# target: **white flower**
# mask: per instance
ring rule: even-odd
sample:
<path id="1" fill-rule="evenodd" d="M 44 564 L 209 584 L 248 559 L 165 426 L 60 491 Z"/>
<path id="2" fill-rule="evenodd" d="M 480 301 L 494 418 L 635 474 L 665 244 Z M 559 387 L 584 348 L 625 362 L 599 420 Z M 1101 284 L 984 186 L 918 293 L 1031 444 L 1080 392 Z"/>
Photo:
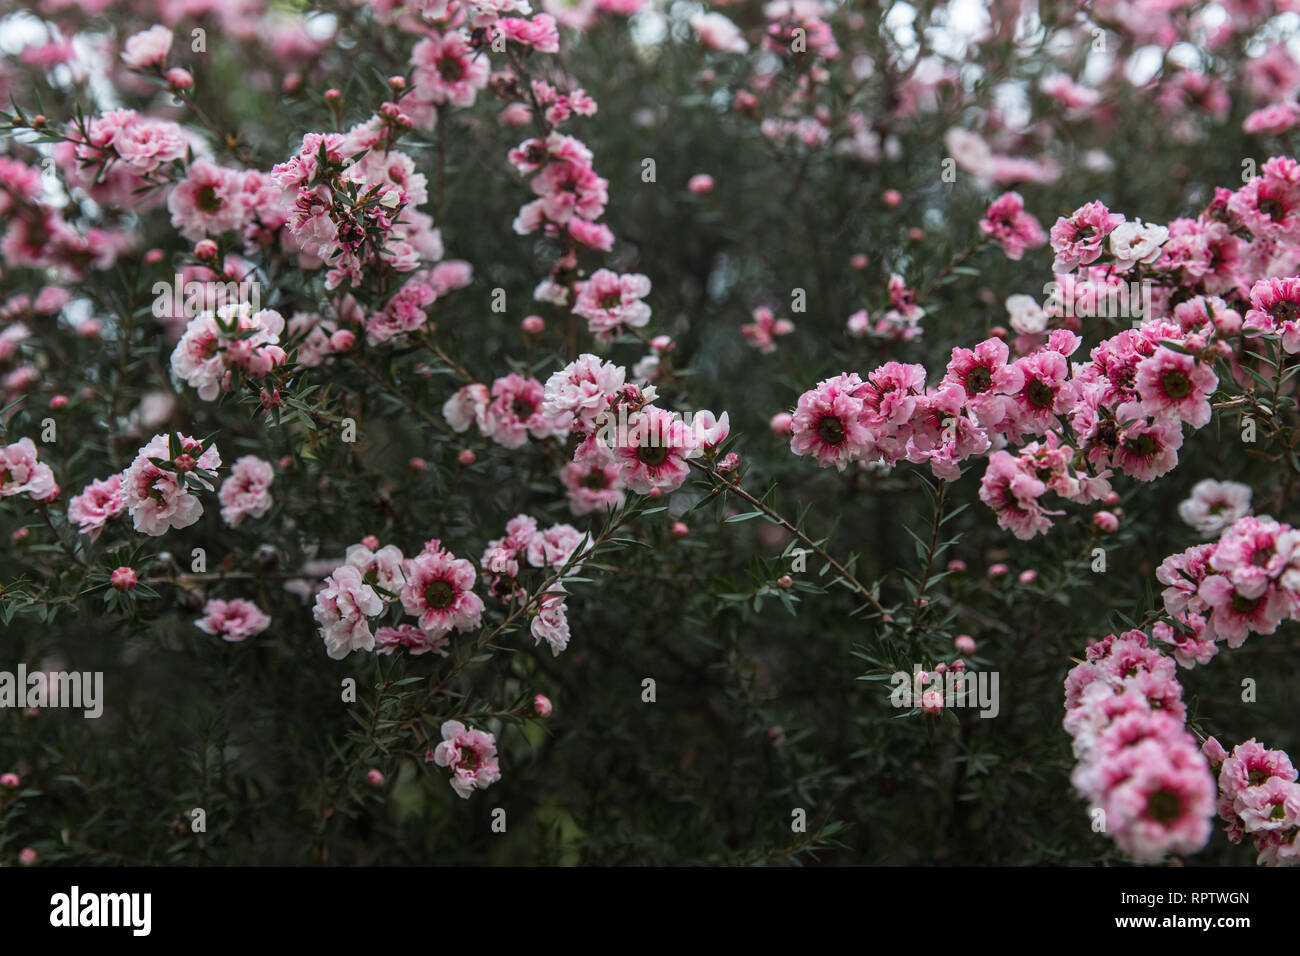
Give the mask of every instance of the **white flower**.
<path id="1" fill-rule="evenodd" d="M 1011 326 L 1018 334 L 1025 335 L 1039 334 L 1045 330 L 1047 323 L 1047 314 L 1033 297 L 1023 294 L 1016 294 L 1007 298 L 1005 305 L 1009 313 Z"/>
<path id="2" fill-rule="evenodd" d="M 1138 219 L 1122 223 L 1113 230 L 1109 237 L 1110 250 L 1117 260 L 1116 268 L 1120 271 L 1126 271 L 1139 263 L 1147 264 L 1155 261 L 1161 255 L 1161 248 L 1168 238 L 1169 232 L 1165 226 L 1144 224 Z"/>

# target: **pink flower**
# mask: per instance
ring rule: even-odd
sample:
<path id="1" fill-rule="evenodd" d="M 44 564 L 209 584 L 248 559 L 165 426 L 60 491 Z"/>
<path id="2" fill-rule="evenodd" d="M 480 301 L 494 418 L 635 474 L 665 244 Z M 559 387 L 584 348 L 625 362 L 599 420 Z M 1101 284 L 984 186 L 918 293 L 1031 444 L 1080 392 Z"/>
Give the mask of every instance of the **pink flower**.
<path id="1" fill-rule="evenodd" d="M 530 622 L 530 631 L 536 643 L 546 642 L 554 657 L 567 648 L 570 636 L 565 600 L 566 594 L 561 584 L 556 584 L 540 597 L 536 611 Z"/>
<path id="2" fill-rule="evenodd" d="M 334 659 L 341 659 L 354 650 L 374 650 L 376 640 L 370 630 L 368 618 L 380 614 L 385 606 L 372 587 L 363 580 L 361 572 L 351 565 L 341 565 L 325 580 L 325 585 L 316 595 L 313 616 L 320 626 L 320 634 L 325 643 L 328 655 Z"/>
<path id="3" fill-rule="evenodd" d="M 172 528 L 185 528 L 197 522 L 202 513 L 202 506 L 194 492 L 213 489 L 208 477 L 219 468 L 221 461 L 215 443 L 203 451 L 200 442 L 187 436 L 158 435 L 139 450 L 135 459 L 122 475 L 121 484 L 122 499 L 131 516 L 136 531 L 153 536 L 160 536 Z M 182 453 L 173 460 L 170 448 L 174 442 Z M 189 471 L 182 470 L 181 465 L 194 464 Z M 159 467 L 159 460 L 170 467 Z"/>
<path id="4" fill-rule="evenodd" d="M 1249 486 L 1236 482 L 1205 479 L 1193 486 L 1190 497 L 1179 504 L 1178 511 L 1180 518 L 1207 538 L 1215 537 L 1238 520 L 1250 513 L 1252 492 Z"/>
<path id="5" fill-rule="evenodd" d="M 1112 454 L 1114 465 L 1126 474 L 1143 481 L 1150 481 L 1170 471 L 1177 463 L 1183 436 L 1179 420 L 1175 418 L 1163 418 L 1148 422 L 1137 417 L 1142 413 L 1135 403 L 1120 405 L 1115 414 L 1120 421 L 1132 421 L 1122 431 L 1121 437 Z"/>
<path id="6" fill-rule="evenodd" d="M 273 504 L 269 489 L 274 479 L 274 471 L 271 463 L 249 454 L 238 459 L 234 462 L 230 476 L 222 484 L 218 496 L 222 506 L 221 513 L 223 520 L 232 527 L 238 526 L 245 517 L 261 518 Z"/>
<path id="7" fill-rule="evenodd" d="M 1218 384 L 1218 377 L 1209 366 L 1200 363 L 1192 356 L 1161 347 L 1155 353 L 1138 364 L 1135 384 L 1139 398 L 1139 407 L 1143 414 L 1152 416 L 1173 415 L 1197 429 L 1209 423 L 1213 413 L 1209 401 Z"/>
<path id="8" fill-rule="evenodd" d="M 449 639 L 442 635 L 434 636 L 416 626 L 408 624 L 402 624 L 395 627 L 381 627 L 375 633 L 375 654 L 391 655 L 399 648 L 403 648 L 412 656 L 418 656 L 432 651 L 443 657 L 448 656 Z"/>
<path id="9" fill-rule="evenodd" d="M 1300 125 L 1300 104 L 1293 102 L 1282 102 L 1253 111 L 1243 122 L 1243 129 L 1246 133 L 1253 134 L 1263 133 L 1280 134 Z"/>
<path id="10" fill-rule="evenodd" d="M 405 583 L 400 592 L 400 599 L 406 612 L 417 617 L 419 625 L 426 633 L 436 637 L 444 635 L 453 630 L 467 631 L 479 628 L 484 604 L 472 590 L 476 577 L 475 569 L 469 561 L 457 558 L 442 547 L 437 539 L 427 543 L 423 552 L 405 562 Z"/>
<path id="11" fill-rule="evenodd" d="M 981 231 L 998 242 L 1009 259 L 1019 260 L 1026 249 L 1043 245 L 1048 239 L 1039 221 L 1031 214 L 1024 210 L 1023 199 L 1018 192 L 1006 192 L 991 203 L 979 225 Z"/>
<path id="12" fill-rule="evenodd" d="M 566 432 L 567 427 L 547 413 L 543 406 L 544 392 L 543 385 L 534 379 L 525 379 L 514 373 L 494 381 L 491 392 L 492 399 L 485 409 L 481 428 L 484 434 L 503 446 L 512 449 L 521 447 L 527 442 L 529 435 L 538 440 Z"/>
<path id="13" fill-rule="evenodd" d="M 451 769 L 450 784 L 460 797 L 468 799 L 475 789 L 485 789 L 501 777 L 497 759 L 495 737 L 487 732 L 470 729 L 458 721 L 451 720 L 443 723 L 441 729 L 442 742 L 434 749 L 432 759 L 437 765 Z"/>
<path id="14" fill-rule="evenodd" d="M 567 524 L 556 524 L 531 536 L 526 547 L 528 563 L 534 567 L 545 567 L 558 570 L 564 567 L 570 557 L 584 549 L 590 544 L 590 536 L 579 531 Z M 576 564 L 569 569 L 573 572 L 577 572 L 581 566 Z"/>
<path id="15" fill-rule="evenodd" d="M 349 546 L 345 554 L 345 563 L 357 569 L 366 583 L 376 588 L 385 603 L 396 599 L 405 581 L 405 558 L 397 547 L 390 545 L 381 548 L 378 541 L 369 536 L 359 544 Z"/>
<path id="16" fill-rule="evenodd" d="M 689 24 L 704 45 L 711 50 L 734 53 L 747 53 L 749 45 L 736 25 L 724 15 L 714 12 L 692 14 L 689 20 Z"/>
<path id="17" fill-rule="evenodd" d="M 650 280 L 642 274 L 618 274 L 606 269 L 599 269 L 589 280 L 575 284 L 577 295 L 573 308 L 574 313 L 588 320 L 588 329 L 602 341 L 610 341 L 625 326 L 639 328 L 647 324 L 651 315 L 651 308 L 642 300 L 651 290 Z"/>
<path id="18" fill-rule="evenodd" d="M 1046 490 L 1046 485 L 1034 476 L 1021 470 L 1016 459 L 1005 451 L 995 451 L 989 458 L 989 462 L 981 482 L 979 498 L 996 513 L 999 527 L 1009 530 L 1018 538 L 1024 540 L 1046 531 L 1053 525 L 1047 513 L 1038 502 Z"/>
<path id="19" fill-rule="evenodd" d="M 488 57 L 479 55 L 467 45 L 459 30 L 440 35 L 434 33 L 415 44 L 411 54 L 413 90 L 410 95 L 416 103 L 438 105 L 445 103 L 460 107 L 473 105 L 478 90 L 487 86 L 490 69 Z"/>
<path id="20" fill-rule="evenodd" d="M 164 64 L 173 42 L 173 35 L 171 30 L 161 25 L 155 25 L 147 30 L 134 34 L 126 40 L 121 58 L 128 68 L 139 70 L 147 70 L 153 67 L 159 67 Z"/>
<path id="21" fill-rule="evenodd" d="M 856 374 L 848 373 L 819 383 L 817 387 L 800 396 L 791 425 L 791 451 L 797 455 L 814 455 L 822 468 L 833 466 L 842 471 L 848 463 L 866 456 L 874 448 L 874 435 L 861 421 L 865 406 L 859 394 L 866 386 Z"/>
<path id="22" fill-rule="evenodd" d="M 1237 217 L 1255 236 L 1268 240 L 1294 241 L 1300 233 L 1300 167 L 1294 160 L 1283 157 L 1272 157 L 1261 166 L 1260 173 L 1233 194 L 1228 201 L 1228 211 Z"/>
<path id="23" fill-rule="evenodd" d="M 623 504 L 625 497 L 619 477 L 618 465 L 607 465 L 571 462 L 563 467 L 560 474 L 572 512 L 578 516 L 594 513 L 602 513 L 608 508 L 618 509 Z"/>
<path id="24" fill-rule="evenodd" d="M 57 496 L 59 490 L 50 467 L 38 461 L 36 447 L 30 439 L 22 438 L 17 442 L 0 447 L 0 497 L 9 497 L 26 493 L 33 501 L 42 502 L 51 500 Z"/>
<path id="25" fill-rule="evenodd" d="M 198 240 L 207 235 L 219 235 L 224 232 L 241 228 L 245 220 L 245 206 L 241 198 L 241 178 L 237 171 L 221 167 L 200 158 L 190 165 L 183 180 L 174 187 L 168 197 L 167 204 L 172 223 L 186 239 Z"/>
<path id="26" fill-rule="evenodd" d="M 776 319 L 772 310 L 762 305 L 752 312 L 754 323 L 741 325 L 741 333 L 752 345 L 765 354 L 775 351 L 774 337 L 790 334 L 795 328 L 794 323 L 787 319 Z"/>
<path id="27" fill-rule="evenodd" d="M 476 423 L 481 430 L 485 428 L 487 408 L 491 400 L 491 395 L 486 386 L 476 383 L 461 387 L 442 407 L 442 415 L 455 432 L 462 433 Z"/>
<path id="28" fill-rule="evenodd" d="M 543 412 L 557 422 L 564 421 L 573 423 L 573 427 L 586 431 L 592 428 L 600 414 L 607 408 L 612 397 L 623 388 L 626 373 L 624 368 L 602 360 L 594 354 L 584 354 L 563 369 L 552 374 L 545 383 Z"/>
<path id="29" fill-rule="evenodd" d="M 620 468 L 619 479 L 630 489 L 639 494 L 649 494 L 653 491 L 670 492 L 680 487 L 689 473 L 688 459 L 698 454 L 698 441 L 678 415 L 650 405 L 626 418 L 627 428 L 604 427 L 598 434 L 604 436 L 603 444 L 611 451 Z"/>
<path id="30" fill-rule="evenodd" d="M 1052 248 L 1056 254 L 1053 271 L 1059 274 L 1070 273 L 1080 266 L 1092 264 L 1103 254 L 1107 235 L 1126 218 L 1121 214 L 1113 214 L 1100 202 L 1092 202 L 1081 207 L 1068 217 L 1060 217 L 1052 228 L 1050 234 Z"/>
<path id="31" fill-rule="evenodd" d="M 269 626 L 271 619 L 252 602 L 240 598 L 229 601 L 211 600 L 204 607 L 203 616 L 195 625 L 206 633 L 218 636 L 228 642 L 240 642 L 263 631 Z"/>

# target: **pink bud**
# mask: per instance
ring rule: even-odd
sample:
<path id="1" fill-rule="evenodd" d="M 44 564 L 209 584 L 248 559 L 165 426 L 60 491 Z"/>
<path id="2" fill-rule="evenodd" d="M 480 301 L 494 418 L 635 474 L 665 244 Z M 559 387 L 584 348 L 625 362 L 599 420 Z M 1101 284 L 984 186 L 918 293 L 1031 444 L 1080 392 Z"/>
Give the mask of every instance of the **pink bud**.
<path id="1" fill-rule="evenodd" d="M 953 559 L 947 563 L 947 570 L 954 572 L 963 572 L 967 570 L 967 564 L 963 560 L 957 559 Z"/>
<path id="2" fill-rule="evenodd" d="M 25 527 L 21 527 L 16 529 L 11 536 L 11 541 L 16 544 L 28 537 L 31 530 Z"/>
<path id="3" fill-rule="evenodd" d="M 1037 571 L 1030 569 L 1021 572 L 1018 579 L 1020 583 L 1025 584 L 1033 583 L 1037 577 Z"/>
<path id="4" fill-rule="evenodd" d="M 673 341 L 670 336 L 664 335 L 660 335 L 653 338 L 650 343 L 651 348 L 658 352 L 662 353 L 670 351 L 675 347 Z"/>
<path id="5" fill-rule="evenodd" d="M 350 350 L 354 346 L 356 339 L 355 333 L 347 329 L 342 329 L 336 331 L 330 335 L 329 341 L 331 350 L 335 352 L 345 352 Z"/>
<path id="6" fill-rule="evenodd" d="M 774 435 L 778 437 L 789 435 L 792 429 L 793 416 L 786 412 L 781 412 L 773 416 L 770 421 L 770 428 Z"/>
<path id="7" fill-rule="evenodd" d="M 362 546 L 371 551 L 376 551 L 379 547 L 379 539 L 373 535 L 366 535 L 361 540 Z"/>
<path id="8" fill-rule="evenodd" d="M 536 335 L 540 334 L 544 331 L 546 326 L 545 321 L 539 316 L 535 315 L 531 315 L 524 318 L 521 323 L 522 331 L 531 335 Z"/>
<path id="9" fill-rule="evenodd" d="M 29 847 L 23 849 L 19 855 L 19 861 L 22 866 L 30 866 L 35 865 L 38 859 L 37 851 Z"/>
<path id="10" fill-rule="evenodd" d="M 281 470 L 286 470 L 292 466 L 292 456 L 285 455 L 279 461 L 279 466 Z"/>
<path id="11" fill-rule="evenodd" d="M 286 74 L 282 82 L 282 92 L 289 93 L 297 92 L 302 86 L 302 78 L 300 74 L 296 72 L 291 72 Z"/>
<path id="12" fill-rule="evenodd" d="M 341 91 L 335 88 L 330 88 L 323 92 L 323 98 L 328 102 L 336 102 L 342 100 L 342 95 Z"/>
<path id="13" fill-rule="evenodd" d="M 1110 491 L 1101 501 L 1108 506 L 1112 506 L 1119 503 L 1120 498 L 1119 494 L 1114 491 Z"/>
<path id="14" fill-rule="evenodd" d="M 186 473 L 194 470 L 197 465 L 196 459 L 187 453 L 182 453 L 175 459 L 173 463 L 178 473 Z"/>
<path id="15" fill-rule="evenodd" d="M 125 592 L 132 590 L 138 584 L 138 579 L 135 571 L 131 568 L 127 566 L 122 566 L 113 571 L 110 578 L 111 586 L 118 591 Z"/>
<path id="16" fill-rule="evenodd" d="M 921 708 L 924 714 L 931 716 L 935 716 L 943 712 L 944 702 L 943 694 L 935 689 L 924 692 L 921 702 Z"/>
<path id="17" fill-rule="evenodd" d="M 791 588 L 793 584 L 793 580 L 790 574 L 780 576 L 776 582 L 779 587 L 784 590 L 787 590 Z"/>
<path id="18" fill-rule="evenodd" d="M 897 189 L 886 189 L 881 196 L 881 200 L 886 207 L 895 208 L 902 204 L 902 195 Z"/>
<path id="19" fill-rule="evenodd" d="M 989 336 L 1005 340 L 1009 335 L 1008 331 L 1004 326 L 996 325 L 989 330 Z"/>
<path id="20" fill-rule="evenodd" d="M 673 523 L 672 528 L 672 534 L 676 537 L 681 538 L 689 535 L 689 528 L 685 523 L 678 521 Z"/>
<path id="21" fill-rule="evenodd" d="M 418 472 L 422 472 L 427 470 L 428 464 L 426 460 L 420 457 L 413 457 L 409 460 L 408 464 L 411 469 Z"/>
<path id="22" fill-rule="evenodd" d="M 388 82 L 391 87 L 398 90 L 405 89 L 407 84 L 405 78 L 399 75 L 393 75 L 388 78 Z"/>
<path id="23" fill-rule="evenodd" d="M 869 257 L 861 253 L 853 255 L 850 259 L 850 264 L 853 269 L 860 270 L 865 269 L 869 263 Z"/>
<path id="24" fill-rule="evenodd" d="M 166 72 L 165 77 L 166 81 L 173 89 L 182 90 L 187 90 L 193 87 L 194 83 L 193 76 L 185 69 L 178 67 L 173 67 Z"/>
<path id="25" fill-rule="evenodd" d="M 553 706 L 549 698 L 541 694 L 534 696 L 533 704 L 535 711 L 540 718 L 547 718 L 553 713 Z"/>
<path id="26" fill-rule="evenodd" d="M 1093 523 L 1096 528 L 1104 533 L 1113 533 L 1118 529 L 1119 521 L 1116 515 L 1109 511 L 1102 510 L 1095 513 L 1093 517 Z"/>
<path id="27" fill-rule="evenodd" d="M 49 403 L 49 407 L 52 409 L 59 409 L 65 407 L 68 403 L 68 397 L 59 393 L 58 395 L 52 396 Z"/>
<path id="28" fill-rule="evenodd" d="M 473 464 L 476 460 L 476 454 L 472 449 L 466 448 L 458 452 L 457 461 L 463 466 L 468 466 Z"/>
<path id="29" fill-rule="evenodd" d="M 143 259 L 146 264 L 153 265 L 160 263 L 164 259 L 165 255 L 164 250 L 157 248 L 151 248 L 144 254 Z"/>
<path id="30" fill-rule="evenodd" d="M 662 496 L 662 490 L 658 487 L 652 487 L 645 497 L 656 499 Z"/>
<path id="31" fill-rule="evenodd" d="M 197 242 L 194 247 L 193 253 L 196 259 L 203 261 L 213 259 L 215 259 L 218 253 L 218 247 L 215 241 L 208 239 L 204 239 Z"/>
<path id="32" fill-rule="evenodd" d="M 382 787 L 385 781 L 384 775 L 377 769 L 370 769 L 367 773 L 367 780 L 373 787 Z"/>
<path id="33" fill-rule="evenodd" d="M 971 655 L 975 653 L 976 649 L 976 643 L 970 635 L 961 634 L 954 639 L 954 645 L 957 651 L 964 655 Z"/>
<path id="34" fill-rule="evenodd" d="M 78 336 L 89 339 L 99 338 L 103 328 L 101 320 L 91 318 L 84 321 L 79 324 L 76 329 Z"/>
<path id="35" fill-rule="evenodd" d="M 1006 564 L 1000 563 L 996 563 L 989 566 L 988 571 L 988 575 L 991 577 L 1000 577 L 1005 575 L 1009 572 L 1009 568 Z"/>
<path id="36" fill-rule="evenodd" d="M 715 183 L 713 177 L 707 174 L 698 174 L 691 177 L 688 183 L 688 189 L 692 194 L 699 195 L 703 195 L 710 192 L 714 189 Z"/>
<path id="37" fill-rule="evenodd" d="M 9 789 L 17 788 L 21 783 L 20 777 L 14 773 L 7 773 L 0 776 L 0 786 Z"/>

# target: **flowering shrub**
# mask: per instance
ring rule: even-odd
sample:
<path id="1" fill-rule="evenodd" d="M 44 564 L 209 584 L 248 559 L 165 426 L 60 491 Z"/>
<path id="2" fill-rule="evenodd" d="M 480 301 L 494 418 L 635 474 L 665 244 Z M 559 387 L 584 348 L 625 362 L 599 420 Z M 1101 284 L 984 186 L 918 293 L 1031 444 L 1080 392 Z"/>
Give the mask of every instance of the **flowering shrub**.
<path id="1" fill-rule="evenodd" d="M 1300 11 L 1288 3 L 894 4 L 798 0 L 665 4 L 652 0 L 339 0 L 311 3 L 45 0 L 0 12 L 0 387 L 0 522 L 11 543 L 0 566 L 0 862 L 166 863 L 748 863 L 815 858 L 874 863 L 1297 862 L 1300 786 L 1285 749 L 1294 730 L 1300 535 L 1289 523 L 1299 466 L 1300 168 L 1290 132 L 1300 124 Z"/>

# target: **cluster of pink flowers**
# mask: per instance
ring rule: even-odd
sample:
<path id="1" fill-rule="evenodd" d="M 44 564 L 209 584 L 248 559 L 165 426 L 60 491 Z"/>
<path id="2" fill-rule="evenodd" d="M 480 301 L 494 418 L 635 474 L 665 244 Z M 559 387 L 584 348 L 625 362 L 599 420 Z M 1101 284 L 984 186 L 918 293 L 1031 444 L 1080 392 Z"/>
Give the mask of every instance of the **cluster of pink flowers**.
<path id="1" fill-rule="evenodd" d="M 283 317 L 274 310 L 264 309 L 254 312 L 248 303 L 224 305 L 215 311 L 202 311 L 191 320 L 171 356 L 171 369 L 178 378 L 195 389 L 203 400 L 212 401 L 223 391 L 234 391 L 237 374 L 252 379 L 262 379 L 286 362 L 286 353 L 279 343 L 285 324 Z"/>
<path id="2" fill-rule="evenodd" d="M 591 546 L 591 537 L 566 524 L 558 524 L 539 530 L 536 519 L 521 513 L 507 523 L 505 535 L 488 543 L 480 561 L 483 577 L 490 593 L 503 602 L 525 599 L 526 595 L 517 580 L 524 565 L 559 572 L 574 574 L 581 568 L 581 561 L 568 562 Z M 530 621 L 530 631 L 536 643 L 545 641 L 555 657 L 566 648 L 570 637 L 562 580 L 554 580 L 544 594 L 540 595 Z"/>
<path id="3" fill-rule="evenodd" d="M 1162 594 L 1167 613 L 1184 625 L 1167 637 L 1191 662 L 1204 663 L 1217 652 L 1217 642 L 1226 642 L 1230 648 L 1238 648 L 1251 633 L 1273 634 L 1282 621 L 1300 618 L 1300 532 L 1265 516 L 1245 516 L 1235 521 L 1215 542 L 1199 545 L 1165 559 L 1155 574 L 1165 588 Z"/>
<path id="4" fill-rule="evenodd" d="M 1239 844 L 1249 835 L 1259 853 L 1256 863 L 1268 866 L 1293 866 L 1300 863 L 1300 786 L 1297 782 L 1297 772 L 1285 751 L 1267 749 L 1253 738 L 1234 747 L 1230 755 L 1214 737 L 1209 737 L 1201 748 L 1218 780 L 1217 814 L 1228 824 L 1225 830 L 1231 843 Z"/>
<path id="5" fill-rule="evenodd" d="M 1213 366 L 1224 357 L 1240 364 L 1251 339 L 1274 337 L 1286 351 L 1300 350 L 1300 278 L 1257 278 L 1277 261 L 1292 261 L 1300 218 L 1287 211 L 1280 198 L 1291 174 L 1300 182 L 1300 168 L 1288 160 L 1269 160 L 1265 173 L 1234 194 L 1223 189 L 1198 220 L 1177 220 L 1167 228 L 1128 220 L 1094 202 L 1059 220 L 1052 230 L 1058 300 L 1041 309 L 1028 295 L 1008 299 L 1016 332 L 1014 356 L 1002 332 L 972 348 L 954 348 L 943 380 L 929 387 L 924 367 L 889 362 L 864 377 L 849 372 L 825 380 L 799 398 L 791 431 L 792 452 L 816 457 L 821 467 L 892 466 L 902 460 L 929 465 L 937 478 L 955 479 L 965 459 L 989 455 L 980 496 L 996 513 L 1001 526 L 1026 539 L 1051 528 L 1053 514 L 1040 501 L 1047 491 L 1080 505 L 1107 498 L 1115 471 L 1144 482 L 1154 480 L 1176 466 L 1186 426 L 1198 430 L 1212 419 L 1211 398 L 1221 384 Z M 1072 359 L 1082 344 L 1077 313 L 1063 307 L 1063 299 L 1112 294 L 1125 284 L 1125 274 L 1152 281 L 1151 309 L 1140 325 L 1102 340 L 1083 363 Z M 1009 193 L 991 207 L 984 229 L 1016 253 L 1024 250 L 1012 236 L 1033 237 L 1033 224 L 1022 220 L 1018 199 Z M 1261 201 L 1278 217 L 1265 223 L 1250 211 Z M 861 335 L 872 331 L 865 312 L 849 323 Z M 909 305 L 906 295 L 890 294 L 896 304 Z M 1007 446 L 1033 438 L 1017 451 Z"/>
<path id="6" fill-rule="evenodd" d="M 1073 738 L 1076 763 L 1071 782 L 1088 803 L 1090 812 L 1104 815 L 1093 823 L 1138 861 L 1156 862 L 1168 854 L 1191 854 L 1201 849 L 1209 839 L 1215 804 L 1214 782 L 1210 769 L 1185 724 L 1186 710 L 1174 661 L 1150 646 L 1146 632 L 1133 630 L 1090 644 L 1084 661 L 1070 671 L 1065 682 L 1065 729 Z"/>
<path id="7" fill-rule="evenodd" d="M 463 387 L 443 404 L 442 414 L 454 431 L 461 433 L 474 424 L 483 435 L 509 449 L 517 449 L 526 444 L 530 436 L 537 441 L 566 432 L 565 423 L 544 408 L 544 392 L 541 382 L 512 373 L 495 380 L 491 389 L 477 382 Z"/>
<path id="8" fill-rule="evenodd" d="M 483 602 L 472 590 L 477 576 L 472 564 L 449 553 L 437 539 L 428 541 L 420 553 L 408 560 L 395 545 L 379 547 L 379 541 L 370 538 L 347 549 L 344 563 L 333 570 L 316 594 L 313 612 L 329 656 L 338 660 L 357 650 L 392 654 L 399 646 L 414 654 L 436 651 L 444 654 L 450 632 L 475 630 L 480 626 Z M 371 620 L 397 604 L 417 621 L 415 626 L 404 623 L 371 631 Z"/>
<path id="9" fill-rule="evenodd" d="M 153 536 L 164 535 L 170 528 L 185 529 L 197 522 L 203 510 L 198 493 L 211 490 L 221 461 L 216 444 L 205 445 L 196 439 L 178 434 L 173 436 L 158 435 L 140 449 L 131 465 L 122 473 L 120 481 L 121 496 L 136 531 Z M 91 516 L 90 527 L 102 527 L 103 521 L 94 521 L 94 512 L 88 509 L 80 514 Z"/>
<path id="10" fill-rule="evenodd" d="M 37 450 L 31 439 L 23 438 L 16 442 L 0 447 L 0 498 L 26 494 L 34 501 L 44 503 L 54 500 L 60 491 L 50 467 L 38 460 Z"/>
<path id="11" fill-rule="evenodd" d="M 572 461 L 590 477 L 615 475 L 618 483 L 639 494 L 662 494 L 679 489 L 689 472 L 688 460 L 708 454 L 729 435 L 728 414 L 718 417 L 703 409 L 688 419 L 653 404 L 658 395 L 655 386 L 626 384 L 627 369 L 586 353 L 549 377 L 544 389 L 544 408 L 580 440 Z M 582 470 L 573 470 L 572 475 L 584 474 Z"/>
<path id="12" fill-rule="evenodd" d="M 415 208 L 427 201 L 427 182 L 410 157 L 391 148 L 395 119 L 382 114 L 343 133 L 308 133 L 297 155 L 273 168 L 269 178 L 282 192 L 278 206 L 289 243 L 298 253 L 303 269 L 327 264 L 326 287 L 332 289 L 348 283 L 359 287 L 369 271 L 411 272 L 443 257 L 442 241 L 431 217 Z"/>
<path id="13" fill-rule="evenodd" d="M 501 778 L 497 755 L 496 742 L 493 733 L 468 728 L 459 721 L 450 720 L 443 723 L 440 729 L 442 740 L 435 749 L 431 747 L 427 759 L 439 766 L 448 768 L 451 772 L 450 785 L 461 798 L 468 799 L 476 789 L 485 789 Z"/>

